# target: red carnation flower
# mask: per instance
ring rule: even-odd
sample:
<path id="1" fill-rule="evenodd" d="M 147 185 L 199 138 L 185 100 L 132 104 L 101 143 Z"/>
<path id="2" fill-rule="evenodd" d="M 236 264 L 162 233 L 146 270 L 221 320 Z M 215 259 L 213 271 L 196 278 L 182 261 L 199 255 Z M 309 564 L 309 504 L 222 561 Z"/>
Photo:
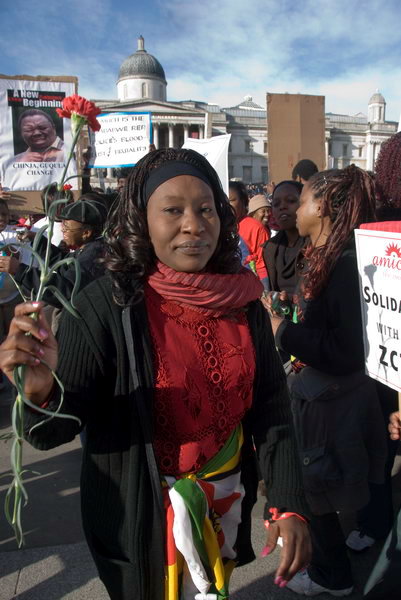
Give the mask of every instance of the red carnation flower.
<path id="1" fill-rule="evenodd" d="M 63 186 L 63 190 L 67 191 L 72 189 L 72 185 L 68 184 L 64 184 Z"/>
<path id="2" fill-rule="evenodd" d="M 93 131 L 100 131 L 101 126 L 96 117 L 97 115 L 101 113 L 101 109 L 97 107 L 94 103 L 76 94 L 63 99 L 63 109 L 55 109 L 60 117 L 71 118 L 78 121 L 77 117 L 82 117 Z"/>

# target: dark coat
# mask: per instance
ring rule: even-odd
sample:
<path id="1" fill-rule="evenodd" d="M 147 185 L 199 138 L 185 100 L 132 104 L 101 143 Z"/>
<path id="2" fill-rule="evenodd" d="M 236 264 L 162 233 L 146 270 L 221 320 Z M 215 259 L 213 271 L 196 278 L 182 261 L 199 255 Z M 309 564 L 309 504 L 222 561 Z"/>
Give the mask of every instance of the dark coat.
<path id="1" fill-rule="evenodd" d="M 164 528 L 160 486 L 152 487 L 152 475 L 146 455 L 145 436 L 138 415 L 138 397 L 142 396 L 151 417 L 154 386 L 151 343 L 144 301 L 132 308 L 132 328 L 137 366 L 138 381 L 135 385 L 131 376 L 121 319 L 122 309 L 113 302 L 110 281 L 104 277 L 86 287 L 81 293 L 77 303 L 82 319 L 75 319 L 65 310 L 58 334 L 60 353 L 58 373 L 66 388 L 62 411 L 79 417 L 87 432 L 87 442 L 84 449 L 81 480 L 82 515 L 86 537 L 101 577 L 113 600 L 162 600 L 164 596 L 164 559 L 163 536 Z M 262 473 L 266 483 L 269 505 L 305 514 L 308 510 L 303 494 L 298 457 L 295 449 L 291 415 L 285 377 L 274 343 L 270 322 L 260 302 L 256 301 L 248 306 L 248 318 L 256 355 L 256 373 L 253 405 L 243 422 L 245 435 L 242 472 L 246 493 L 237 544 L 240 562 L 244 563 L 255 558 L 250 543 L 250 511 L 256 499 L 257 478 L 251 435 L 257 448 Z M 73 440 L 80 428 L 77 422 L 56 418 L 29 433 L 30 427 L 42 418 L 27 409 L 25 413 L 26 437 L 36 448 L 45 450 Z M 49 404 L 54 410 L 58 398 L 53 398 Z"/>
<path id="2" fill-rule="evenodd" d="M 316 514 L 324 514 L 341 510 L 355 510 L 366 505 L 369 499 L 368 482 L 379 483 L 383 481 L 386 452 L 386 441 L 385 430 L 375 382 L 364 374 L 364 348 L 357 265 L 354 248 L 345 251 L 338 260 L 323 291 L 317 298 L 304 304 L 303 321 L 297 324 L 286 321 L 279 326 L 276 335 L 276 341 L 279 348 L 295 356 L 308 365 L 299 374 L 290 376 L 289 381 L 304 477 L 305 490 L 312 512 Z"/>

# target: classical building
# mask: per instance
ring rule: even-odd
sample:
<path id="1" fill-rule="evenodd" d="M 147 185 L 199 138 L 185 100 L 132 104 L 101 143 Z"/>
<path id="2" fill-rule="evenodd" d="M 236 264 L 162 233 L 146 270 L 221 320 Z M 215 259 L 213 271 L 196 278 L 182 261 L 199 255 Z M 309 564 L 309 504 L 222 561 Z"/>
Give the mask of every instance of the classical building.
<path id="1" fill-rule="evenodd" d="M 145 111 L 151 113 L 153 132 L 153 142 L 157 148 L 168 147 L 180 148 L 188 137 L 201 138 L 231 133 L 228 161 L 230 178 L 242 179 L 246 183 L 268 182 L 267 147 L 267 116 L 266 109 L 253 102 L 251 96 L 246 96 L 242 102 L 232 107 L 220 107 L 215 104 L 195 100 L 167 101 L 167 81 L 163 67 L 157 59 L 146 51 L 144 38 L 140 35 L 136 51 L 124 60 L 120 68 L 117 83 L 117 100 L 94 100 L 103 112 L 124 111 Z M 361 113 L 355 116 L 342 115 L 330 113 L 326 114 L 326 166 L 341 168 L 353 162 L 363 168 L 372 169 L 382 143 L 397 131 L 397 123 L 385 121 L 386 102 L 378 90 L 369 101 L 367 117 Z M 114 178 L 113 169 L 107 169 L 107 179 Z"/>
<path id="2" fill-rule="evenodd" d="M 327 166 L 337 168 L 342 168 L 352 163 L 364 169 L 373 170 L 382 143 L 397 132 L 397 122 L 385 120 L 386 102 L 381 93 L 377 90 L 369 100 L 367 116 L 362 113 L 352 116 L 330 113 L 326 113 L 326 148 Z"/>

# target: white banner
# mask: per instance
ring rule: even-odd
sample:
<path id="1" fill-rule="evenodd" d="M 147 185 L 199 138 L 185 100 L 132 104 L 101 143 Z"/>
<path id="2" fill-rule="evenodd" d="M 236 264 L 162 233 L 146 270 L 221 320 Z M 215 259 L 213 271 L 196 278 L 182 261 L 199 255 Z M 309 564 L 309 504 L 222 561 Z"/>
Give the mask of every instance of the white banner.
<path id="1" fill-rule="evenodd" d="M 56 112 L 56 108 L 61 108 L 63 98 L 75 93 L 75 84 L 71 82 L 0 78 L 0 182 L 5 190 L 16 191 L 20 190 L 39 191 L 52 182 L 60 182 L 72 142 L 70 119 L 61 119 Z M 67 176 L 76 175 L 75 161 L 71 161 Z M 73 188 L 78 190 L 78 182 L 76 178 L 69 181 Z"/>
<path id="2" fill-rule="evenodd" d="M 400 392 L 401 388 L 401 348 L 400 344 L 401 328 L 401 233 L 396 233 L 368 230 L 356 230 L 355 232 L 360 284 L 366 371 L 373 378 Z"/>
<path id="3" fill-rule="evenodd" d="M 200 139 L 187 138 L 187 139 L 182 147 L 185 148 L 194 150 L 203 155 L 214 168 L 219 176 L 224 192 L 228 195 L 229 188 L 228 167 L 228 150 L 231 134 L 226 134 L 204 139 Z"/>
<path id="4" fill-rule="evenodd" d="M 149 147 L 152 133 L 151 118 L 151 114 L 147 112 L 138 113 L 132 112 L 113 112 L 99 115 L 97 118 L 101 125 L 100 131 L 91 134 L 91 141 L 92 151 L 90 168 L 99 168 L 133 166 L 145 155 L 149 152 Z"/>

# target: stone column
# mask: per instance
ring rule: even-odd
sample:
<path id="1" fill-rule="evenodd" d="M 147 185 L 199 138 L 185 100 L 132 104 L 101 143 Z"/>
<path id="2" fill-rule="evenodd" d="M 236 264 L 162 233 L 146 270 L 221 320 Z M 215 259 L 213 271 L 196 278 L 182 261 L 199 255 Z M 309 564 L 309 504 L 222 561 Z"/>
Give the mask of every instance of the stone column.
<path id="1" fill-rule="evenodd" d="M 159 147 L 159 124 L 157 123 L 153 123 L 153 142 L 157 150 Z"/>
<path id="2" fill-rule="evenodd" d="M 184 131 L 184 142 L 188 139 L 189 133 L 189 124 L 185 124 L 183 125 Z"/>
<path id="3" fill-rule="evenodd" d="M 174 126 L 172 123 L 168 123 L 169 133 L 169 137 L 168 146 L 172 148 L 174 148 Z"/>
<path id="4" fill-rule="evenodd" d="M 113 169 L 111 168 L 107 168 L 107 177 L 108 179 L 112 179 L 113 177 Z"/>
<path id="5" fill-rule="evenodd" d="M 199 139 L 203 139 L 204 137 L 204 125 L 199 125 Z"/>
<path id="6" fill-rule="evenodd" d="M 367 150 L 366 169 L 369 170 L 373 170 L 373 142 L 370 138 L 367 141 Z"/>

